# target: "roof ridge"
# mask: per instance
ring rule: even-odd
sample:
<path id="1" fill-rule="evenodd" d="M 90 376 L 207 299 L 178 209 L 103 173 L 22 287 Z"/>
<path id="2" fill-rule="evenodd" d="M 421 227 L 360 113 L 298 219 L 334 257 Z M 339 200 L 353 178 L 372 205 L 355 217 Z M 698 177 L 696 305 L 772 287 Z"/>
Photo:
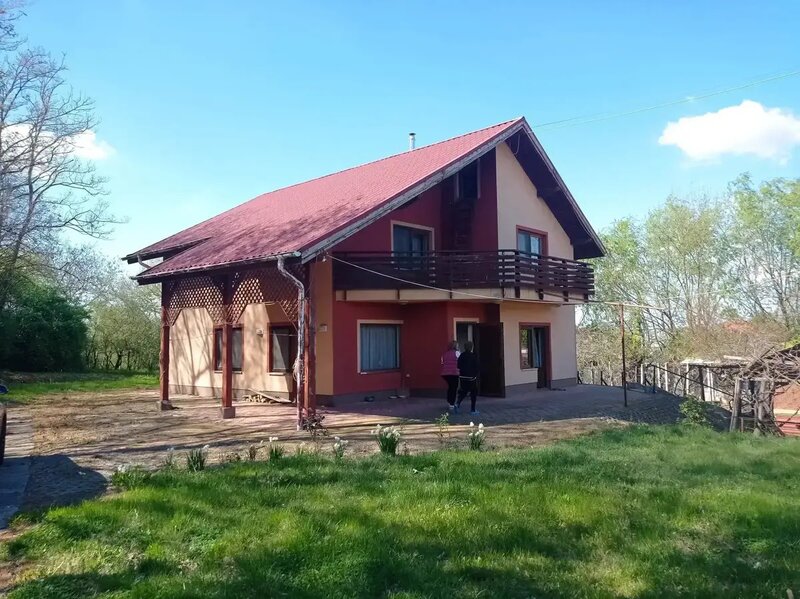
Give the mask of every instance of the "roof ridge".
<path id="1" fill-rule="evenodd" d="M 399 156 L 426 149 L 458 139 L 494 128 L 508 125 L 525 119 L 521 116 L 510 120 L 491 125 L 423 146 L 412 150 L 408 150 L 356 165 L 316 177 L 265 192 L 229 209 L 232 210 L 256 200 L 262 197 L 281 191 L 337 175 L 352 170 L 378 163 Z"/>

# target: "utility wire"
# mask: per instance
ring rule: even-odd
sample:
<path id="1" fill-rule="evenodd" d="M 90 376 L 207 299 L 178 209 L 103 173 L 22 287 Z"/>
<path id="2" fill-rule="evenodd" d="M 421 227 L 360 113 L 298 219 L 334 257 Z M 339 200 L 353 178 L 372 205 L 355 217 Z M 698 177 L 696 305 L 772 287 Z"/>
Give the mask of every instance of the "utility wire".
<path id="1" fill-rule="evenodd" d="M 538 130 L 544 128 L 551 130 L 577 125 L 593 123 L 637 114 L 671 106 L 683 104 L 753 87 L 766 83 L 800 75 L 800 70 L 794 70 L 727 88 L 698 95 L 690 95 L 683 98 L 618 113 L 598 113 L 535 124 L 531 128 Z"/>

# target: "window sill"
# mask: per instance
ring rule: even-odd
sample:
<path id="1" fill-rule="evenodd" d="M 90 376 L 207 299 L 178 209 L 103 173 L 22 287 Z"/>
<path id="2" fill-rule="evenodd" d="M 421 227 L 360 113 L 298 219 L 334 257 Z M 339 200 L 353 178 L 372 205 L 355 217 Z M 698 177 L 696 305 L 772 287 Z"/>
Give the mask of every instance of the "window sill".
<path id="1" fill-rule="evenodd" d="M 282 376 L 293 375 L 292 371 L 269 371 L 267 374 L 270 376 Z"/>
<path id="2" fill-rule="evenodd" d="M 388 369 L 384 370 L 362 371 L 357 372 L 360 375 L 384 374 L 395 373 L 401 373 L 400 369 Z"/>
<path id="3" fill-rule="evenodd" d="M 236 369 L 232 370 L 233 375 L 234 374 L 239 374 L 243 373 L 243 370 L 241 369 Z M 223 370 L 214 370 L 213 372 L 216 374 L 223 374 Z"/>

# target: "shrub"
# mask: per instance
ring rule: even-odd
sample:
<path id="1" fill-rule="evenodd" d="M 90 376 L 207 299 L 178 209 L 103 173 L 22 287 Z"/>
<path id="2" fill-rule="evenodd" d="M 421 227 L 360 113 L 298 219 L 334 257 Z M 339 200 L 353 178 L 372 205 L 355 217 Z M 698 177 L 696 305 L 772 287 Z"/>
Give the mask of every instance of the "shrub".
<path id="1" fill-rule="evenodd" d="M 162 468 L 167 469 L 165 470 L 170 470 L 174 469 L 176 464 L 175 460 L 174 451 L 174 447 L 170 447 L 167 451 L 166 456 L 162 463 Z"/>
<path id="2" fill-rule="evenodd" d="M 446 412 L 439 417 L 434 421 L 437 427 L 437 436 L 440 444 L 444 444 L 447 438 L 449 438 L 449 414 Z"/>
<path id="3" fill-rule="evenodd" d="M 706 427 L 710 426 L 710 421 L 708 417 L 708 411 L 706 403 L 692 396 L 687 396 L 681 403 L 679 408 L 682 416 L 682 423 L 689 425 Z"/>
<path id="4" fill-rule="evenodd" d="M 277 443 L 279 437 L 269 437 L 269 451 L 268 449 L 269 460 L 277 460 L 283 457 L 285 452 L 283 445 Z"/>
<path id="5" fill-rule="evenodd" d="M 111 480 L 113 485 L 121 489 L 132 489 L 141 486 L 150 479 L 151 473 L 140 466 L 119 465 L 112 475 Z"/>
<path id="6" fill-rule="evenodd" d="M 250 461 L 256 461 L 258 453 L 260 449 L 263 444 L 262 440 L 260 444 L 253 444 L 249 445 L 247 452 L 249 462 Z"/>
<path id="7" fill-rule="evenodd" d="M 396 455 L 398 446 L 400 445 L 402 435 L 399 429 L 393 426 L 389 427 L 383 427 L 379 424 L 373 432 L 376 437 L 379 448 L 381 453 L 389 455 Z"/>
<path id="8" fill-rule="evenodd" d="M 344 457 L 344 455 L 348 441 L 340 438 L 338 436 L 334 438 L 333 451 L 335 458 L 340 459 Z"/>
<path id="9" fill-rule="evenodd" d="M 225 453 L 224 460 L 226 463 L 233 463 L 240 462 L 241 460 L 241 455 L 237 452 L 230 452 L 226 454 Z"/>
<path id="10" fill-rule="evenodd" d="M 485 431 L 484 426 L 481 422 L 476 428 L 474 422 L 470 422 L 470 429 L 467 436 L 468 438 L 469 449 L 472 450 L 477 451 L 481 449 L 484 443 L 485 437 Z"/>
<path id="11" fill-rule="evenodd" d="M 320 437 L 328 435 L 328 431 L 323 422 L 326 416 L 322 415 L 316 414 L 309 417 L 303 417 L 301 423 L 301 428 L 309 432 L 314 443 L 316 445 L 320 442 Z"/>
<path id="12" fill-rule="evenodd" d="M 204 470 L 207 458 L 208 444 L 202 448 L 198 449 L 190 450 L 187 454 L 186 458 L 187 468 L 189 472 L 196 472 Z"/>

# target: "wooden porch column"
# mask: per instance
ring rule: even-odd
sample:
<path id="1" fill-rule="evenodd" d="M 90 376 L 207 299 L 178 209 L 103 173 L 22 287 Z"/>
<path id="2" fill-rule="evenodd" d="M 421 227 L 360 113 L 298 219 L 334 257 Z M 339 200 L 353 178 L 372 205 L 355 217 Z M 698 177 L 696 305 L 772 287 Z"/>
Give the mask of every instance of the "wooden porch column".
<path id="1" fill-rule="evenodd" d="M 170 329 L 169 312 L 164 300 L 162 299 L 161 318 L 160 353 L 159 359 L 160 377 L 160 396 L 158 406 L 161 411 L 169 408 L 169 378 L 170 358 L 169 354 L 170 338 Z M 162 298 L 165 296 L 165 292 L 162 290 Z"/>
<path id="2" fill-rule="evenodd" d="M 220 410 L 222 419 L 235 418 L 235 408 L 232 404 L 232 376 L 233 372 L 232 361 L 232 352 L 233 348 L 232 339 L 232 324 L 230 320 L 231 286 L 230 276 L 226 276 L 223 282 L 223 312 L 225 321 L 222 327 L 222 402 Z"/>

